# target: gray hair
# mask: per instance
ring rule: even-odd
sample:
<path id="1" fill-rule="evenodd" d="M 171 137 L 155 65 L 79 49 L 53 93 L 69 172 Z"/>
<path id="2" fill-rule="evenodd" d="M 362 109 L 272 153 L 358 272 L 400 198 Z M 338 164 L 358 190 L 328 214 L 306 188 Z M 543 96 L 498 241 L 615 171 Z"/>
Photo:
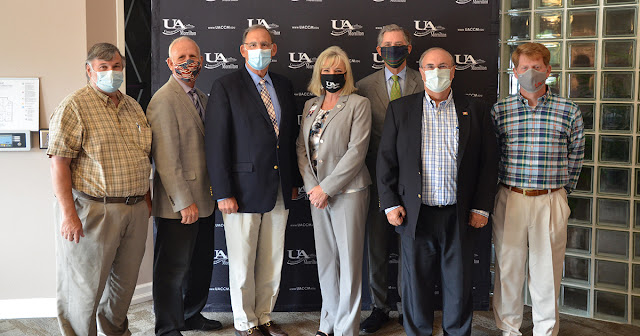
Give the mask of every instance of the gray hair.
<path id="1" fill-rule="evenodd" d="M 429 52 L 439 50 L 445 52 L 449 57 L 451 61 L 451 66 L 454 66 L 455 64 L 454 57 L 446 50 L 440 47 L 431 47 L 422 53 L 419 59 L 419 67 L 422 68 L 422 63 L 423 59 Z"/>
<path id="2" fill-rule="evenodd" d="M 126 60 L 118 48 L 114 45 L 110 43 L 96 43 L 89 49 L 87 57 L 85 63 L 91 67 L 91 62 L 95 59 L 109 61 L 113 59 L 116 53 L 122 58 L 122 63 L 123 69 L 126 65 Z M 87 74 L 87 80 L 89 77 Z"/>
<path id="3" fill-rule="evenodd" d="M 268 32 L 269 35 L 272 43 L 274 42 L 274 36 L 272 32 L 266 27 L 263 25 L 259 24 L 255 24 L 251 26 L 244 30 L 242 38 L 242 42 L 244 45 L 246 38 L 246 36 L 252 31 L 259 29 L 263 29 Z"/>
<path id="4" fill-rule="evenodd" d="M 407 43 L 407 45 L 411 45 L 411 34 L 405 29 L 395 24 L 391 24 L 383 26 L 378 35 L 377 40 L 377 44 L 379 47 L 382 43 L 383 39 L 383 35 L 388 32 L 401 31 L 403 34 Z"/>
<path id="5" fill-rule="evenodd" d="M 168 55 L 170 59 L 171 57 L 171 53 L 173 46 L 177 43 L 181 41 L 189 41 L 193 43 L 196 47 L 198 55 L 200 55 L 200 48 L 196 42 L 194 40 L 187 36 L 180 36 L 172 41 L 169 46 L 168 49 Z"/>

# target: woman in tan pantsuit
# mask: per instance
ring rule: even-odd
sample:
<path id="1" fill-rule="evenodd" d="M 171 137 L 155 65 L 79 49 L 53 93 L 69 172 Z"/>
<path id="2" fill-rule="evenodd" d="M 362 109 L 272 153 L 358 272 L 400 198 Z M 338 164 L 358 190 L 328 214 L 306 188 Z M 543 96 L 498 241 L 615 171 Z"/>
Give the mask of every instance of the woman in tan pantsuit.
<path id="1" fill-rule="evenodd" d="M 364 163 L 368 148 L 371 124 L 370 100 L 353 93 L 355 89 L 348 57 L 341 48 L 334 46 L 323 51 L 317 59 L 309 86 L 309 91 L 318 96 L 306 102 L 303 112 L 303 118 L 297 143 L 298 164 L 311 205 L 318 270 L 322 299 L 322 305 L 320 325 L 317 335 L 358 336 L 360 317 L 363 246 L 369 194 L 368 187 L 371 183 L 370 175 Z"/>

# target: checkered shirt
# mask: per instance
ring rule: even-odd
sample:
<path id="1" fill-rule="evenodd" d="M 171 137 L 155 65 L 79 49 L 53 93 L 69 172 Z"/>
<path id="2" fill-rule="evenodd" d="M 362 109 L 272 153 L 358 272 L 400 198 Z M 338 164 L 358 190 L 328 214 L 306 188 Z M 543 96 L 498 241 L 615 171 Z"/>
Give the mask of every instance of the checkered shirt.
<path id="1" fill-rule="evenodd" d="M 64 98 L 51 117 L 50 126 L 48 154 L 72 159 L 70 166 L 72 183 L 72 188 L 96 197 L 124 197 L 146 194 L 149 189 L 149 180 L 151 167 L 149 157 L 151 145 L 151 129 L 140 106 L 134 99 L 118 92 L 119 103 L 117 107 L 108 96 L 98 91 L 89 84 Z"/>
<path id="2" fill-rule="evenodd" d="M 445 101 L 440 102 L 437 108 L 435 102 L 426 94 L 423 103 L 421 150 L 422 160 L 422 202 L 428 206 L 451 205 L 456 203 L 457 177 L 457 157 L 459 137 L 458 119 L 451 92 L 449 96 Z"/>
<path id="3" fill-rule="evenodd" d="M 526 189 L 553 189 L 563 187 L 570 191 L 576 187 L 584 157 L 584 133 L 583 120 L 578 105 L 549 91 L 538 99 L 536 107 L 531 108 L 521 94 L 510 96 L 495 104 L 491 111 L 499 143 L 500 153 L 499 179 L 503 184 Z"/>

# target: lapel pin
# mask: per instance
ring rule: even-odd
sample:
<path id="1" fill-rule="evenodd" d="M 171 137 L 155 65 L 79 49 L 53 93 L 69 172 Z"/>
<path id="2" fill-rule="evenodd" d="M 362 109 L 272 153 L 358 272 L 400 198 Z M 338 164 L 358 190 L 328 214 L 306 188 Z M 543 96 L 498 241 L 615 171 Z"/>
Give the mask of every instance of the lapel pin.
<path id="1" fill-rule="evenodd" d="M 340 108 L 343 106 L 340 104 L 339 104 L 335 107 Z"/>
<path id="2" fill-rule="evenodd" d="M 464 111 L 462 113 L 463 116 L 467 116 L 468 114 L 468 112 Z"/>

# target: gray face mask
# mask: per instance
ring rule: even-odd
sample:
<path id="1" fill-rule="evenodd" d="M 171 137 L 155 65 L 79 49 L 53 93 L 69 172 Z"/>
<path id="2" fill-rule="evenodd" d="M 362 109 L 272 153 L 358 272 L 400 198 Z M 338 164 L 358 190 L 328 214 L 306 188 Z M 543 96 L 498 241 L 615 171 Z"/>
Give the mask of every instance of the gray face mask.
<path id="1" fill-rule="evenodd" d="M 533 69 L 529 69 L 524 73 L 517 76 L 517 78 L 521 88 L 525 91 L 530 93 L 534 93 L 540 90 L 544 86 L 547 77 L 547 73 L 539 71 Z"/>

